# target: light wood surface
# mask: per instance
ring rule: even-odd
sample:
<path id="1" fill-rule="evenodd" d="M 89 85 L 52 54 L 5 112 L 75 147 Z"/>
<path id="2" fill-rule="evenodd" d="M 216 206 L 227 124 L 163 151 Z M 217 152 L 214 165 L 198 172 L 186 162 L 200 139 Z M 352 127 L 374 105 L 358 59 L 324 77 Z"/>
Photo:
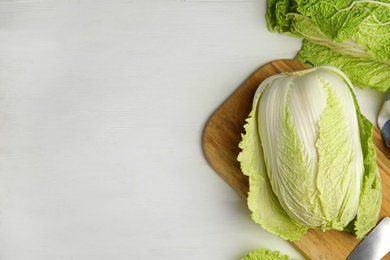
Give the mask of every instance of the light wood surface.
<path id="1" fill-rule="evenodd" d="M 301 39 L 269 32 L 265 18 L 267 0 L 161 0 L 1 0 L 0 6 L 0 260 L 136 260 L 140 259 L 177 260 L 238 260 L 255 248 L 273 248 L 301 260 L 301 254 L 290 244 L 264 231 L 254 223 L 248 215 L 245 201 L 216 174 L 205 159 L 201 145 L 202 130 L 211 113 L 261 64 L 283 57 L 294 57 L 301 46 Z M 375 99 L 365 93 L 360 96 L 375 106 Z M 377 109 L 367 105 L 366 110 L 375 117 Z"/>
<path id="2" fill-rule="evenodd" d="M 243 126 L 248 115 L 251 109 L 251 105 L 254 94 L 258 86 L 263 80 L 272 75 L 285 71 L 297 70 L 307 68 L 304 64 L 291 60 L 277 60 L 263 66 L 245 81 L 212 115 L 205 126 L 203 136 L 203 149 L 207 159 L 216 172 L 222 176 L 242 197 L 246 198 L 248 190 L 248 178 L 242 174 L 239 163 L 236 158 L 240 150 L 237 145 L 241 140 L 241 134 L 244 131 Z M 298 241 L 292 243 L 304 256 L 310 259 L 345 259 L 356 246 L 360 242 L 351 235 L 345 232 L 331 231 L 324 232 L 320 230 L 312 229 Z M 379 221 L 385 216 L 390 216 L 390 150 L 384 145 L 383 140 L 379 131 L 375 129 L 374 135 L 373 139 L 377 149 L 377 160 L 381 175 L 383 191 L 383 198 Z M 390 259 L 389 255 L 383 259 Z"/>

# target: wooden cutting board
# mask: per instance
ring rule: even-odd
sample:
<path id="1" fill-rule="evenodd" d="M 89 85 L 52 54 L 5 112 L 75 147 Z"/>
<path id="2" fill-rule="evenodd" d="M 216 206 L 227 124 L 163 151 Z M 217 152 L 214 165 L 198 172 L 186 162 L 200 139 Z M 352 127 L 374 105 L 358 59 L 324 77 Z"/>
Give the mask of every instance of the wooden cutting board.
<path id="1" fill-rule="evenodd" d="M 285 71 L 290 71 L 303 69 L 307 68 L 306 65 L 293 60 L 277 60 L 263 66 L 245 81 L 211 116 L 204 129 L 203 136 L 203 149 L 206 157 L 213 169 L 225 179 L 242 197 L 246 198 L 248 190 L 248 178 L 242 174 L 239 163 L 236 158 L 240 151 L 238 144 L 241 140 L 241 135 L 244 131 L 243 125 L 251 109 L 252 101 L 255 92 L 260 83 L 269 76 Z M 345 259 L 356 246 L 360 242 L 351 235 L 347 233 L 333 230 L 324 232 L 320 230 L 311 229 L 300 240 L 291 243 L 308 259 L 327 259 L 332 260 Z M 390 149 L 386 147 L 379 131 L 375 129 L 373 140 L 377 149 L 377 162 L 380 170 L 383 192 L 382 206 L 379 219 L 380 220 L 385 216 L 390 216 Z M 390 253 L 384 259 L 390 259 Z"/>

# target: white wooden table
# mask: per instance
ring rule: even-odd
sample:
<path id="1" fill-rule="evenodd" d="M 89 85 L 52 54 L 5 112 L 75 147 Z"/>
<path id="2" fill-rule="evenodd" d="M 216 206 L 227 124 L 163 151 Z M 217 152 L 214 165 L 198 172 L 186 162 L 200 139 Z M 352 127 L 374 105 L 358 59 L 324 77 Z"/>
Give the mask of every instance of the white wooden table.
<path id="1" fill-rule="evenodd" d="M 266 0 L 219 1 L 151 0 L 65 0 L 59 1 L 39 0 L 2 0 L 0 4 L 0 260 L 57 260 L 188 259 L 237 260 L 255 248 L 269 248 L 302 260 L 299 253 L 287 242 L 273 236 L 252 222 L 245 201 L 226 184 L 209 166 L 202 153 L 201 136 L 204 125 L 211 114 L 251 73 L 267 62 L 282 58 L 293 58 L 300 47 L 302 40 L 268 32 L 265 20 Z M 363 111 L 374 124 L 384 95 L 373 91 L 357 91 Z"/>

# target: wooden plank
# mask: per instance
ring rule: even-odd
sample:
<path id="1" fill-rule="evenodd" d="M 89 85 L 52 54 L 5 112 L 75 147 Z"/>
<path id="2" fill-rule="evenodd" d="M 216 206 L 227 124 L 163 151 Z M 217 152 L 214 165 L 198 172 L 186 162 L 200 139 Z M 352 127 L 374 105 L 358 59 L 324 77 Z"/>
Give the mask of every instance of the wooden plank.
<path id="1" fill-rule="evenodd" d="M 257 88 L 262 81 L 272 75 L 285 71 L 290 71 L 303 69 L 307 68 L 306 65 L 293 60 L 278 60 L 265 65 L 258 70 L 241 85 L 213 114 L 208 121 L 204 129 L 203 136 L 203 147 L 204 153 L 211 166 L 243 197 L 246 198 L 248 190 L 248 178 L 242 174 L 237 157 L 240 151 L 238 144 L 241 140 L 241 135 L 244 131 L 243 125 L 250 111 L 254 94 Z M 300 240 L 291 243 L 305 256 L 310 259 L 345 259 L 356 246 L 360 242 L 355 237 L 347 233 L 333 230 L 324 232 L 316 229 L 310 229 Z M 377 152 L 377 161 L 381 176 L 383 191 L 382 205 L 379 220 L 386 216 L 390 216 L 390 150 L 384 144 L 383 140 L 379 131 L 375 129 L 373 140 L 376 146 Z M 385 259 L 390 259 L 390 254 L 384 258 Z"/>

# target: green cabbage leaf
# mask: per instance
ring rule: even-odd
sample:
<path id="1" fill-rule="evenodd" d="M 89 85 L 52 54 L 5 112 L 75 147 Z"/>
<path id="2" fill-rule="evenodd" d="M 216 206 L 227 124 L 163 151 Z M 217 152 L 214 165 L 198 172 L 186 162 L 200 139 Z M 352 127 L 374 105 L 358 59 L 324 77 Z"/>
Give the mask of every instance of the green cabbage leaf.
<path id="1" fill-rule="evenodd" d="M 273 251 L 269 249 L 264 249 L 258 249 L 254 250 L 244 257 L 242 260 L 293 260 L 287 255 L 281 255 L 279 251 Z"/>

